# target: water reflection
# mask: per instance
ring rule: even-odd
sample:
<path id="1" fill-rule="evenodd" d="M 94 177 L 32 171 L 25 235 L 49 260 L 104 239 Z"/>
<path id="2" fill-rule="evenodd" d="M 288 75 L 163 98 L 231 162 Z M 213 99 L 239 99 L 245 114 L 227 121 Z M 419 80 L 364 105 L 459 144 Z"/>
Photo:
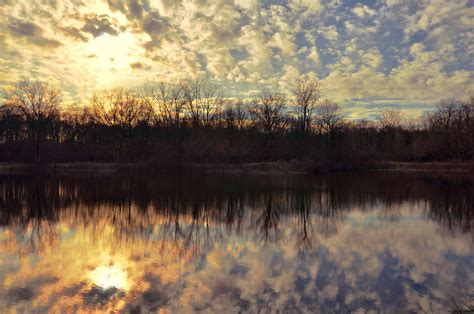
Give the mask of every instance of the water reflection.
<path id="1" fill-rule="evenodd" d="M 447 179 L 427 177 L 375 174 L 370 176 L 292 177 L 249 178 L 239 177 L 143 176 L 59 177 L 3 176 L 0 180 L 0 308 L 22 311 L 115 311 L 218 311 L 225 312 L 269 310 L 367 310 L 372 309 L 442 311 L 448 309 L 453 300 L 469 300 L 474 295 L 473 258 L 474 187 L 471 181 L 457 178 Z"/>
<path id="2" fill-rule="evenodd" d="M 99 266 L 94 269 L 89 275 L 90 279 L 94 285 L 98 287 L 103 290 L 113 289 L 122 290 L 127 290 L 129 285 L 127 276 L 127 272 L 121 267 L 116 265 L 109 266 Z"/>

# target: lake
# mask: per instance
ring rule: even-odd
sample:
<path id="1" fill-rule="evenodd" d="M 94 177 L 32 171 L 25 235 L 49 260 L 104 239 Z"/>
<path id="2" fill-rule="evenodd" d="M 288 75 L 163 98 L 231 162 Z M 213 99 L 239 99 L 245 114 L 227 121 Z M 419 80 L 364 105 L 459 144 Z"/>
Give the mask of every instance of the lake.
<path id="1" fill-rule="evenodd" d="M 247 312 L 337 312 L 379 310 L 390 312 L 442 312 L 471 307 L 474 299 L 474 182 L 463 177 L 440 177 L 424 174 L 375 173 L 322 176 L 221 176 L 130 174 L 108 175 L 0 175 L 0 311 L 37 312 L 109 311 L 143 313 L 160 311 L 185 313 L 198 311 L 224 313 Z"/>

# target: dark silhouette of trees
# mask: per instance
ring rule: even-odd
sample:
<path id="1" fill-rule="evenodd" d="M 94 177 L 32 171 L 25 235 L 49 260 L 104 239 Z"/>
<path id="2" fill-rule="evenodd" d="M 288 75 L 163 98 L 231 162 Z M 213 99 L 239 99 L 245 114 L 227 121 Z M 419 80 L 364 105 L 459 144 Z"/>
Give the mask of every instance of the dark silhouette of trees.
<path id="1" fill-rule="evenodd" d="M 63 112 L 61 115 L 61 142 L 70 144 L 79 143 L 84 143 L 89 140 L 86 133 L 85 126 L 90 123 L 91 117 L 89 111 L 82 109 L 84 110 L 73 112 Z"/>
<path id="2" fill-rule="evenodd" d="M 130 134 L 134 126 L 135 126 L 142 121 L 149 121 L 153 114 L 153 111 L 150 102 L 145 98 L 138 97 L 134 92 L 123 89 L 113 89 L 113 90 L 95 94 L 92 99 L 91 109 L 91 115 L 94 122 L 109 126 L 119 127 L 125 130 Z"/>
<path id="3" fill-rule="evenodd" d="M 91 118 L 93 123 L 106 126 L 117 130 L 118 136 L 118 145 L 116 149 L 116 160 L 118 161 L 125 147 L 130 141 L 132 137 L 134 128 L 140 125 L 148 125 L 153 117 L 153 109 L 150 102 L 147 98 L 138 97 L 138 95 L 132 91 L 123 89 L 115 89 L 103 92 L 94 95 L 92 99 L 91 110 Z"/>
<path id="4" fill-rule="evenodd" d="M 201 80 L 196 80 L 182 83 L 182 87 L 187 111 L 190 119 L 193 126 L 197 127 L 201 126 L 206 127 L 211 127 L 216 122 L 223 105 L 223 98 L 218 94 L 218 90 L 213 84 L 205 82 Z"/>
<path id="5" fill-rule="evenodd" d="M 403 147 L 401 145 L 403 129 L 402 128 L 402 122 L 403 116 L 401 112 L 397 110 L 385 110 L 381 112 L 379 117 L 379 121 L 381 129 L 380 131 L 383 139 L 383 149 L 386 153 L 385 158 L 389 156 L 396 156 L 397 160 L 399 158 L 400 152 L 397 150 Z"/>
<path id="6" fill-rule="evenodd" d="M 162 82 L 158 83 L 151 82 L 144 85 L 143 88 L 144 96 L 152 100 L 155 108 L 155 122 L 167 127 L 180 127 L 184 118 L 184 113 L 186 102 L 184 95 L 184 86 L 180 83 L 166 83 Z"/>
<path id="7" fill-rule="evenodd" d="M 427 119 L 428 127 L 432 134 L 436 136 L 436 140 L 432 137 L 432 150 L 440 154 L 434 157 L 438 159 L 467 159 L 472 158 L 474 146 L 474 98 L 472 95 L 468 101 L 461 101 L 453 99 L 445 100 L 439 103 L 436 111 L 427 115 Z"/>
<path id="8" fill-rule="evenodd" d="M 342 127 L 343 123 L 343 117 L 342 113 L 338 104 L 325 99 L 323 102 L 319 103 L 316 107 L 317 118 L 316 122 L 318 133 L 326 133 L 331 135 L 338 131 Z"/>
<path id="9" fill-rule="evenodd" d="M 245 108 L 245 105 L 241 102 L 228 102 L 223 113 L 223 120 L 225 123 L 225 127 L 230 131 L 239 131 L 243 130 L 245 126 L 245 122 L 247 121 L 248 117 L 248 112 Z"/>
<path id="10" fill-rule="evenodd" d="M 24 136 L 25 131 L 24 128 L 24 119 L 21 113 L 18 108 L 14 106 L 5 105 L 1 107 L 0 114 L 0 130 L 3 140 L 4 145 L 3 158 L 5 160 L 10 160 L 14 155 L 14 151 L 18 149 L 16 143 L 20 142 Z"/>
<path id="11" fill-rule="evenodd" d="M 268 149 L 271 149 L 276 136 L 280 133 L 287 127 L 289 120 L 286 112 L 287 98 L 284 94 L 270 93 L 263 93 L 258 96 L 252 101 L 249 112 L 253 125 L 266 136 L 266 145 Z"/>
<path id="12" fill-rule="evenodd" d="M 395 129 L 401 127 L 402 121 L 402 114 L 400 111 L 396 110 L 385 110 L 380 114 L 379 119 L 382 128 L 389 129 Z"/>
<path id="13" fill-rule="evenodd" d="M 346 119 L 339 105 L 329 100 L 321 100 L 319 82 L 311 80 L 298 80 L 292 99 L 280 93 L 263 92 L 252 100 L 246 101 L 224 98 L 216 86 L 200 80 L 169 83 L 148 83 L 133 89 L 114 89 L 96 93 L 85 106 L 62 107 L 59 91 L 42 82 L 23 81 L 3 91 L 3 103 L 0 108 L 0 161 L 55 162 L 79 161 L 180 163 L 197 162 L 245 162 L 287 160 L 292 159 L 325 163 L 338 162 L 360 163 L 381 160 L 408 161 L 468 161 L 474 158 L 474 97 L 464 100 L 447 100 L 440 102 L 434 111 L 427 112 L 421 119 L 406 124 L 400 111 L 394 110 L 383 111 L 377 121 L 351 121 Z"/>
<path id="14" fill-rule="evenodd" d="M 308 136 L 311 132 L 313 123 L 314 113 L 321 95 L 319 82 L 314 80 L 302 80 L 304 79 L 298 81 L 294 94 L 295 94 L 296 101 L 295 106 L 296 104 L 296 130 L 304 142 Z"/>
<path id="15" fill-rule="evenodd" d="M 26 124 L 29 140 L 34 143 L 35 151 L 36 161 L 41 161 L 42 157 L 42 151 L 45 141 L 54 137 L 53 130 L 59 115 L 59 106 L 61 102 L 59 91 L 51 87 L 44 83 L 37 81 L 22 81 L 7 90 L 5 94 L 5 106 L 10 108 L 4 110 L 11 112 L 8 116 L 21 116 L 21 118 Z"/>

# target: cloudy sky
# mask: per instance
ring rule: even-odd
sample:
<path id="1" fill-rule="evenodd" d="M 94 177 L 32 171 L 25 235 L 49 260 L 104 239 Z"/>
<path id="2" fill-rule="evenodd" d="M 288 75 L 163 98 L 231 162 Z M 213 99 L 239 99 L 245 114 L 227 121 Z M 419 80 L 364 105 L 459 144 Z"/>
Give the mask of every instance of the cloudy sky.
<path id="1" fill-rule="evenodd" d="M 430 108 L 441 99 L 449 97 L 464 97 L 473 91 L 474 49 L 474 2 L 469 0 L 245 0 L 96 0 L 0 0 L 0 87 L 23 78 L 46 80 L 62 89 L 65 102 L 87 103 L 93 91 L 118 86 L 130 86 L 146 80 L 172 81 L 187 78 L 203 77 L 220 85 L 224 96 L 246 98 L 260 90 L 291 91 L 295 80 L 302 76 L 317 77 L 322 81 L 323 96 L 340 102 L 349 118 L 375 117 L 384 108 L 401 108 L 411 115 Z"/>

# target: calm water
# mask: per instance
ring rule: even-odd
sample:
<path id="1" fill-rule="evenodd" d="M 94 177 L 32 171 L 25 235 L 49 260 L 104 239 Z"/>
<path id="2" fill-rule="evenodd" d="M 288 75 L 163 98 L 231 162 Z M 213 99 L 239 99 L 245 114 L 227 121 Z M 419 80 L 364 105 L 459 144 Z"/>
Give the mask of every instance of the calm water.
<path id="1" fill-rule="evenodd" d="M 267 177 L 119 176 L 0 176 L 0 312 L 12 310 L 31 312 L 57 311 L 192 312 L 275 312 L 386 310 L 390 312 L 425 311 L 443 312 L 455 308 L 455 304 L 470 303 L 474 299 L 474 237 L 474 183 L 459 178 L 441 179 L 410 175 L 374 174 L 321 177 Z"/>

